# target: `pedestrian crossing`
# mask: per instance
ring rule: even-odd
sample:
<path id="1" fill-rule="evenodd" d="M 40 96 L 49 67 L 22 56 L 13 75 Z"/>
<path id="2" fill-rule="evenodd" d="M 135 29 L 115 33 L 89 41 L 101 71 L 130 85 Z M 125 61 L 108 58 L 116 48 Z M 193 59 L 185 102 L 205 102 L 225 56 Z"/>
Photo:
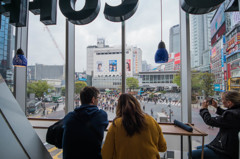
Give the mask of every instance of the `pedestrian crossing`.
<path id="1" fill-rule="evenodd" d="M 176 106 L 180 107 L 181 105 L 181 103 L 179 102 L 167 102 L 163 101 L 165 102 L 157 102 L 156 105 L 161 104 L 167 105 Z M 142 102 L 145 103 L 149 103 L 147 102 Z M 155 103 L 153 102 L 148 102 L 151 103 Z"/>
<path id="2" fill-rule="evenodd" d="M 55 146 L 47 143 L 45 144 L 44 144 L 48 151 L 51 155 L 53 159 L 62 159 L 62 155 L 63 151 L 64 150 L 56 148 Z"/>

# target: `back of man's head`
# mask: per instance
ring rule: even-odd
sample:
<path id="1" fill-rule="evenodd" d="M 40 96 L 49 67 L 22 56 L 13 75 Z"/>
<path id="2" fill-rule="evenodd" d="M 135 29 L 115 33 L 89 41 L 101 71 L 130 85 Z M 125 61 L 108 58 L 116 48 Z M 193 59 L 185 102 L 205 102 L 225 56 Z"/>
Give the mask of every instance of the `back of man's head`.
<path id="1" fill-rule="evenodd" d="M 81 104 L 89 104 L 93 101 L 92 100 L 93 97 L 98 98 L 99 90 L 97 88 L 89 86 L 87 86 L 81 90 L 80 95 Z"/>

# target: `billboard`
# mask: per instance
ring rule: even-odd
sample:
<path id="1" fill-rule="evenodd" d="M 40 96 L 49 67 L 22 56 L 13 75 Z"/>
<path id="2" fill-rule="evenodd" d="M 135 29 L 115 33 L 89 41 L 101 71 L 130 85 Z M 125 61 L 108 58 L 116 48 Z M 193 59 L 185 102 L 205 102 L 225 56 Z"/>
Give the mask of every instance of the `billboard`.
<path id="1" fill-rule="evenodd" d="M 131 71 L 131 59 L 126 59 L 126 71 L 129 72 Z"/>
<path id="2" fill-rule="evenodd" d="M 230 19 L 231 23 L 230 28 L 231 29 L 237 24 L 238 24 L 239 21 L 240 23 L 240 13 L 238 12 L 231 12 L 227 13 L 230 14 Z"/>
<path id="3" fill-rule="evenodd" d="M 211 37 L 213 37 L 224 23 L 225 22 L 224 9 L 224 2 L 218 9 L 215 15 L 214 16 L 213 20 L 211 22 Z"/>
<path id="4" fill-rule="evenodd" d="M 103 72 L 103 63 L 104 62 L 100 61 L 95 62 L 97 63 L 97 72 Z"/>
<path id="5" fill-rule="evenodd" d="M 214 16 L 213 20 L 211 22 L 211 45 L 213 45 L 226 31 L 225 19 L 224 10 L 224 2 L 218 9 L 215 15 Z"/>
<path id="6" fill-rule="evenodd" d="M 214 91 L 221 91 L 221 89 L 220 84 L 214 84 Z"/>
<path id="7" fill-rule="evenodd" d="M 117 60 L 109 60 L 109 72 L 117 72 Z"/>
<path id="8" fill-rule="evenodd" d="M 174 56 L 174 64 L 177 65 L 175 64 L 180 64 L 180 51 L 178 54 L 177 52 Z"/>

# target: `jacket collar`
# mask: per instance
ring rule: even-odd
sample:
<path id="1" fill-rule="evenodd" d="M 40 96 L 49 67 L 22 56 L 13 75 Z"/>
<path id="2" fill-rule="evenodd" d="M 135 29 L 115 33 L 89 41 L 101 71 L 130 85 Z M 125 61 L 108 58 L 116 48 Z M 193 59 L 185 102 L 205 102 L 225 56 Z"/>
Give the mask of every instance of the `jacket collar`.
<path id="1" fill-rule="evenodd" d="M 97 109 L 97 106 L 95 105 L 84 104 L 79 107 L 75 108 L 75 110 L 86 109 L 84 108 L 92 107 L 96 107 Z"/>
<path id="2" fill-rule="evenodd" d="M 239 109 L 240 107 L 240 105 L 235 105 L 230 108 L 227 110 L 235 109 Z"/>

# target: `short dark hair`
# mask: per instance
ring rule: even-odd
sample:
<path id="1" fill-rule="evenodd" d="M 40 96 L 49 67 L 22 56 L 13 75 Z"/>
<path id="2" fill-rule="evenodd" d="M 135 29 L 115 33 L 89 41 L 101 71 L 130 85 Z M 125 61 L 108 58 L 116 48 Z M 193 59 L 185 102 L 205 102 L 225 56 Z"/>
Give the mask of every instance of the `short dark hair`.
<path id="1" fill-rule="evenodd" d="M 99 93 L 100 93 L 98 89 L 94 87 L 88 86 L 85 87 L 81 90 L 80 95 L 81 104 L 87 104 L 91 103 L 91 101 L 93 97 L 97 98 Z"/>
<path id="2" fill-rule="evenodd" d="M 223 97 L 224 96 L 226 101 L 230 101 L 235 105 L 240 105 L 240 93 L 234 90 L 230 90 L 232 91 L 227 91 L 223 93 Z"/>
<path id="3" fill-rule="evenodd" d="M 22 49 L 20 48 L 15 52 L 19 55 L 24 55 L 24 53 Z"/>

